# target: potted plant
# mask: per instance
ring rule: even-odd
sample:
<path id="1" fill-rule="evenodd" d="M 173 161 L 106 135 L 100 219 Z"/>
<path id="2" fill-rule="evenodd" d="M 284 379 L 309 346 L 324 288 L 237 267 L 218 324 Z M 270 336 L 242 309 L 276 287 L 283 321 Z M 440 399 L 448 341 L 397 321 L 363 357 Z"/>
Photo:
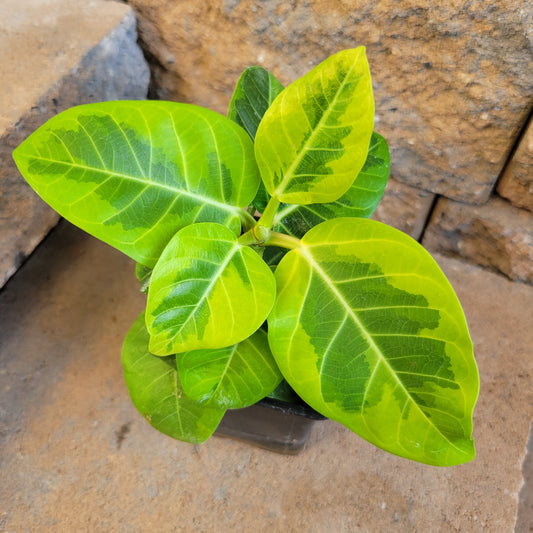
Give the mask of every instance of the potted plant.
<path id="1" fill-rule="evenodd" d="M 211 436 L 227 410 L 253 405 L 278 387 L 283 378 L 306 404 L 390 453 L 433 465 L 455 465 L 473 459 L 472 414 L 480 384 L 465 318 L 456 295 L 438 265 L 418 243 L 400 231 L 368 218 L 381 198 L 390 171 L 387 142 L 374 131 L 374 105 L 370 74 L 363 46 L 335 54 L 284 89 L 272 74 L 259 67 L 248 68 L 239 79 L 227 117 L 197 106 L 162 101 L 110 102 L 78 106 L 53 117 L 13 152 L 18 168 L 37 193 L 64 217 L 137 261 L 137 274 L 147 295 L 147 305 L 125 338 L 122 356 L 126 381 L 134 405 L 155 428 L 178 439 L 198 444 Z"/>

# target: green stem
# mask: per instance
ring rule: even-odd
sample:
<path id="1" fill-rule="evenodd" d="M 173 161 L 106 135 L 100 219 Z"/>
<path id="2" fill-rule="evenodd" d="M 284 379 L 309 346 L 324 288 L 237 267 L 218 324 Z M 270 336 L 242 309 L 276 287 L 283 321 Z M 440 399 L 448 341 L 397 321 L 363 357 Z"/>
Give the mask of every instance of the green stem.
<path id="1" fill-rule="evenodd" d="M 284 234 L 276 232 L 271 232 L 269 238 L 265 241 L 265 245 L 274 246 L 279 246 L 285 248 L 292 249 L 296 249 L 302 246 L 301 240 L 297 238 Z"/>
<path id="2" fill-rule="evenodd" d="M 256 225 L 248 231 L 239 237 L 238 241 L 241 245 L 246 246 L 255 245 L 259 246 L 263 246 L 269 239 L 271 233 L 269 229 L 260 225 Z"/>
<path id="3" fill-rule="evenodd" d="M 256 224 L 256 221 L 254 217 L 246 210 L 242 210 L 239 214 L 241 219 L 242 227 L 243 225 L 243 231 L 246 232 L 253 228 Z"/>
<path id="4" fill-rule="evenodd" d="M 284 234 L 276 232 L 272 232 L 263 226 L 257 225 L 239 237 L 238 242 L 244 246 L 257 246 L 261 247 L 268 246 L 278 246 L 290 249 L 295 249 L 302 246 L 300 239 Z"/>
<path id="5" fill-rule="evenodd" d="M 275 197 L 271 197 L 257 224 L 265 227 L 269 229 L 272 227 L 275 214 L 281 202 Z"/>
<path id="6" fill-rule="evenodd" d="M 252 228 L 238 238 L 238 241 L 241 245 L 246 246 L 257 245 L 258 241 L 253 230 L 255 229 L 253 228 Z"/>

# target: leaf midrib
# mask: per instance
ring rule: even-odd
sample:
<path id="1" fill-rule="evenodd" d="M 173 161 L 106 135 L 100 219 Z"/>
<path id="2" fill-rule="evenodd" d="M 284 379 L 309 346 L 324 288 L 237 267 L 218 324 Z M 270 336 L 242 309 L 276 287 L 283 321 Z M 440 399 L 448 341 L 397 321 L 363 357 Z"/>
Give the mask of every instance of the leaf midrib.
<path id="1" fill-rule="evenodd" d="M 28 158 L 76 168 L 86 170 L 120 178 L 169 191 L 177 195 L 183 195 L 200 202 L 207 203 L 214 206 L 229 212 L 233 213 L 238 216 L 240 211 L 239 206 L 233 206 L 220 202 L 208 197 L 195 193 L 190 192 L 189 190 L 172 187 L 150 179 L 142 179 L 132 175 L 117 172 L 113 170 L 108 170 L 77 163 L 71 163 L 54 159 L 33 155 L 21 154 Z"/>
<path id="2" fill-rule="evenodd" d="M 389 364 L 386 358 L 374 341 L 372 337 L 365 328 L 344 298 L 341 292 L 335 286 L 333 281 L 319 265 L 308 251 L 305 246 L 301 246 L 298 250 L 309 263 L 312 269 L 316 271 L 326 284 L 331 291 L 339 301 L 356 324 L 371 347 L 396 381 L 409 400 L 422 415 L 429 425 L 433 427 L 450 445 L 462 453 L 464 453 L 464 451 L 447 438 L 442 432 L 429 418 L 420 407 L 406 388 L 401 380 L 397 377 L 396 373 Z"/>
<path id="3" fill-rule="evenodd" d="M 228 251 L 228 255 L 220 265 L 212 277 L 209 283 L 204 290 L 188 316 L 174 334 L 173 336 L 174 340 L 182 332 L 185 327 L 196 314 L 199 307 L 207 300 L 215 285 L 221 277 L 224 271 L 231 261 L 234 256 L 241 247 L 240 243 L 234 242 L 232 248 Z M 171 309 L 175 309 L 175 307 L 170 307 L 164 310 L 167 312 Z M 164 341 L 168 344 L 169 338 Z M 159 293 L 164 289 L 160 289 Z"/>
<path id="4" fill-rule="evenodd" d="M 228 375 L 229 370 L 232 362 L 237 352 L 239 344 L 237 343 L 231 348 L 231 352 L 229 355 L 224 368 L 221 372 L 216 386 L 211 395 L 211 399 L 217 396 L 223 387 L 223 380 L 228 379 L 231 383 L 231 380 Z"/>
<path id="5" fill-rule="evenodd" d="M 288 181 L 292 178 L 292 175 L 301 162 L 303 158 L 308 151 L 319 131 L 322 129 L 323 125 L 328 119 L 333 109 L 335 108 L 339 95 L 346 84 L 346 80 L 348 79 L 356 65 L 357 61 L 354 60 L 350 68 L 339 85 L 326 111 L 324 112 L 317 125 L 313 130 L 311 134 L 300 150 L 300 151 L 289 168 L 286 172 L 281 182 L 271 195 L 279 199 L 282 194 L 283 194 Z"/>

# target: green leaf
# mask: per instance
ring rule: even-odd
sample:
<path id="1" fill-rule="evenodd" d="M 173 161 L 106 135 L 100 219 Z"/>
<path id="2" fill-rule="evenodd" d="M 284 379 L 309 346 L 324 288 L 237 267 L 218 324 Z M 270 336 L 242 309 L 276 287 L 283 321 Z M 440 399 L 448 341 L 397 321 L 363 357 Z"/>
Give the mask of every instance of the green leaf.
<path id="1" fill-rule="evenodd" d="M 258 127 L 264 114 L 276 97 L 284 88 L 277 79 L 273 75 L 263 68 L 259 66 L 253 66 L 244 70 L 237 84 L 229 106 L 228 117 L 245 129 L 248 133 L 253 141 Z"/>
<path id="2" fill-rule="evenodd" d="M 333 202 L 325 204 L 313 204 L 304 206 L 294 205 L 284 205 L 276 215 L 274 222 L 274 230 L 300 238 L 311 228 L 326 220 L 341 217 L 355 217 L 368 218 L 372 215 L 383 195 L 390 171 L 390 157 L 387 143 L 382 136 L 374 132 L 372 135 L 369 149 L 365 163 L 362 169 L 348 191 L 340 198 Z"/>
<path id="3" fill-rule="evenodd" d="M 177 366 L 183 387 L 188 397 L 199 402 L 209 402 L 209 404 L 228 409 L 232 409 L 246 407 L 255 403 L 273 391 L 281 381 L 282 377 L 268 345 L 267 333 L 263 329 L 259 329 L 252 336 L 237 344 L 216 350 L 202 350 L 192 351 L 177 355 Z"/>
<path id="4" fill-rule="evenodd" d="M 144 321 L 144 312 L 135 322 L 126 337 L 123 345 L 122 360 L 126 384 L 133 402 L 135 406 L 154 428 L 165 434 L 177 439 L 195 444 L 201 443 L 210 437 L 217 427 L 226 410 L 212 406 L 202 406 L 188 398 L 181 388 L 174 356 L 164 357 L 157 357 L 151 354 L 148 348 L 149 336 Z"/>
<path id="5" fill-rule="evenodd" d="M 270 345 L 284 377 L 304 401 L 322 414 L 343 424 L 377 446 L 398 455 L 432 465 L 455 465 L 471 460 L 475 454 L 472 437 L 472 412 L 478 395 L 479 381 L 470 338 L 462 309 L 450 284 L 430 255 L 415 241 L 401 232 L 375 221 L 355 218 L 342 218 L 325 222 L 315 227 L 304 236 L 301 247 L 290 251 L 276 268 L 278 297 L 268 321 Z"/>
<path id="6" fill-rule="evenodd" d="M 285 379 L 283 379 L 276 388 L 275 390 L 268 394 L 268 398 L 274 399 L 280 401 L 287 403 L 298 404 L 302 404 L 301 398 L 296 394 L 292 388 Z"/>
<path id="7" fill-rule="evenodd" d="M 148 295 L 146 322 L 151 336 L 150 345 L 151 352 L 158 355 L 164 355 L 202 349 L 216 349 L 233 345 L 247 338 L 261 326 L 271 309 L 275 298 L 275 279 L 269 267 L 251 248 L 241 245 L 233 233 L 226 227 L 213 223 L 202 223 L 189 226 L 179 231 L 164 250 L 153 272 Z"/>
<path id="8" fill-rule="evenodd" d="M 268 245 L 264 247 L 264 251 L 262 257 L 265 262 L 269 265 L 273 267 L 277 266 L 281 260 L 288 250 L 281 247 Z"/>
<path id="9" fill-rule="evenodd" d="M 382 197 L 388 180 L 390 167 L 390 158 L 387 143 L 383 137 L 373 132 L 367 158 L 363 168 L 348 191 L 339 200 L 326 204 L 312 204 L 307 206 L 282 204 L 274 219 L 273 230 L 300 238 L 311 228 L 323 221 L 339 217 L 349 216 L 367 218 L 371 216 Z M 270 265 L 277 265 L 283 256 L 287 253 L 287 249 L 274 246 L 267 246 L 263 254 L 263 259 Z"/>
<path id="10" fill-rule="evenodd" d="M 266 111 L 283 88 L 280 82 L 270 73 L 261 67 L 255 66 L 246 69 L 242 74 L 235 89 L 229 108 L 228 117 L 245 129 L 254 141 L 257 129 Z M 252 205 L 261 212 L 267 204 L 269 197 L 262 181 Z"/>
<path id="11" fill-rule="evenodd" d="M 135 268 L 135 273 L 137 278 L 140 283 L 140 292 L 147 293 L 151 278 L 152 269 L 143 265 L 139 263 L 136 263 Z"/>
<path id="12" fill-rule="evenodd" d="M 260 181 L 251 141 L 244 131 L 230 120 L 212 111 L 187 104 L 150 101 L 92 103 L 73 108 L 54 117 L 35 132 L 15 150 L 13 156 L 22 174 L 42 198 L 64 217 L 91 234 L 117 248 L 145 266 L 153 267 L 163 249 L 178 229 L 194 222 L 211 221 L 227 225 L 238 236 L 242 209 L 254 199 Z"/>
<path id="13" fill-rule="evenodd" d="M 286 88 L 275 100 L 265 114 L 258 128 L 255 143 L 256 157 L 263 181 L 269 194 L 282 202 L 302 205 L 335 201 L 347 191 L 365 162 L 373 129 L 374 107 L 370 74 L 363 46 L 356 49 L 342 51 L 332 56 Z"/>

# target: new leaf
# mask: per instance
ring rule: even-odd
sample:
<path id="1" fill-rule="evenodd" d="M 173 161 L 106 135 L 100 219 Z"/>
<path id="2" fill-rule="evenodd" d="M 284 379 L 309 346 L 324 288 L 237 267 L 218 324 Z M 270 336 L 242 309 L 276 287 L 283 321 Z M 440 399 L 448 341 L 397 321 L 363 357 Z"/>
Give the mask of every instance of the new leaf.
<path id="1" fill-rule="evenodd" d="M 323 203 L 335 201 L 347 191 L 365 162 L 373 129 L 374 107 L 370 74 L 364 48 L 342 51 L 332 56 L 281 92 L 266 112 L 258 128 L 255 140 L 255 153 L 263 181 L 269 194 L 284 203 L 300 204 Z"/>

